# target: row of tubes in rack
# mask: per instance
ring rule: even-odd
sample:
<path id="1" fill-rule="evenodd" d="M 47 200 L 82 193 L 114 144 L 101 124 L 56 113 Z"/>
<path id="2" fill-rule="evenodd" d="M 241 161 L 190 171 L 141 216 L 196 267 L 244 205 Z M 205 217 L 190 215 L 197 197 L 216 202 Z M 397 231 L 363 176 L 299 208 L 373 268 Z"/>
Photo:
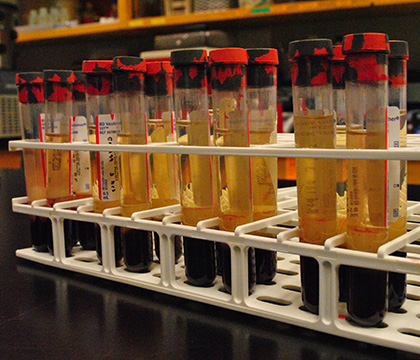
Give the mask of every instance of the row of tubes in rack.
<path id="1" fill-rule="evenodd" d="M 172 51 L 170 61 L 145 62 L 142 58 L 121 56 L 111 60 L 88 60 L 83 62 L 82 71 L 46 70 L 42 73 L 18 73 L 17 78 L 23 134 L 28 141 L 65 142 L 81 141 L 96 144 L 121 144 L 140 145 L 175 141 L 183 146 L 213 146 L 244 147 L 276 143 L 278 52 L 274 49 L 225 48 L 209 51 L 194 49 Z M 122 216 L 129 217 L 136 212 L 180 203 L 183 224 L 193 226 L 202 220 L 219 217 L 219 230 L 233 231 L 240 225 L 277 215 L 277 159 L 259 156 L 205 155 L 80 151 L 23 149 L 28 202 L 46 197 L 48 207 L 62 201 L 86 197 L 93 197 L 93 212 L 102 213 L 105 209 L 120 206 Z M 390 113 L 388 94 L 398 97 L 398 125 L 392 124 L 394 143 L 404 145 L 404 125 L 405 66 L 409 51 L 405 42 L 394 42 L 394 59 L 399 70 L 395 79 L 388 75 L 389 40 L 385 34 L 348 34 L 341 46 L 334 47 L 329 39 L 303 40 L 289 43 L 289 57 L 291 61 L 294 110 L 295 145 L 302 148 L 332 148 L 345 145 L 349 148 L 387 148 Z M 380 245 L 405 232 L 404 201 L 406 207 L 406 164 L 401 161 L 308 159 L 304 158 L 296 161 L 300 241 L 320 245 L 336 234 L 346 231 L 346 246 L 350 249 L 375 252 Z M 358 268 L 340 270 L 343 300 L 348 302 L 349 317 L 360 325 L 373 326 L 381 322 L 389 299 L 390 308 L 400 309 L 405 299 L 405 274 L 395 274 L 394 286 L 388 273 Z M 184 236 L 183 249 L 186 275 L 190 285 L 208 286 L 215 282 L 218 263 L 226 291 L 231 291 L 230 247 L 222 242 L 217 250 L 214 242 Z M 117 261 L 124 261 L 127 271 L 149 271 L 152 260 L 152 232 L 134 229 L 115 228 L 115 244 L 122 244 Z M 276 274 L 277 252 L 250 248 L 248 252 L 249 291 L 253 291 L 256 283 L 271 284 Z M 319 306 L 319 270 L 317 260 L 301 256 L 302 301 L 307 310 L 317 314 Z M 67 221 L 67 252 L 69 256 L 76 238 L 84 249 L 96 248 L 100 260 L 100 231 L 91 223 Z M 32 236 L 35 250 L 46 251 L 46 244 L 39 243 L 39 234 L 50 221 L 40 218 L 32 218 Z M 181 238 L 175 240 L 176 258 L 181 254 Z M 390 180 L 398 184 L 398 193 L 388 191 Z M 378 299 L 372 307 L 370 297 Z M 395 206 L 390 216 L 390 205 Z"/>

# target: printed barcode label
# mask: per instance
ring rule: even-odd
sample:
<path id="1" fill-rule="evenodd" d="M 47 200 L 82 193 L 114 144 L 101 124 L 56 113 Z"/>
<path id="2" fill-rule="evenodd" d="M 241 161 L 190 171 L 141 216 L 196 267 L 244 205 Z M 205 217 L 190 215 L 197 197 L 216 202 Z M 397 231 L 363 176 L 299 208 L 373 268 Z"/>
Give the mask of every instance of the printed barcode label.
<path id="1" fill-rule="evenodd" d="M 118 158 L 118 153 L 111 151 L 109 152 L 97 152 L 97 168 L 98 174 L 97 174 L 99 185 L 99 198 L 103 201 L 115 201 L 120 199 L 119 169 Z M 120 123 L 118 117 L 114 116 L 114 114 L 101 114 L 96 117 L 96 144 L 116 144 L 117 140 L 117 135 L 120 130 Z"/>
<path id="2" fill-rule="evenodd" d="M 400 160 L 390 160 L 388 163 L 388 210 L 389 222 L 395 222 L 399 216 L 399 203 L 400 181 Z M 400 147 L 400 112 L 399 108 L 393 106 L 388 108 L 388 122 L 387 126 L 388 132 L 387 136 L 388 138 L 388 148 L 391 149 Z"/>

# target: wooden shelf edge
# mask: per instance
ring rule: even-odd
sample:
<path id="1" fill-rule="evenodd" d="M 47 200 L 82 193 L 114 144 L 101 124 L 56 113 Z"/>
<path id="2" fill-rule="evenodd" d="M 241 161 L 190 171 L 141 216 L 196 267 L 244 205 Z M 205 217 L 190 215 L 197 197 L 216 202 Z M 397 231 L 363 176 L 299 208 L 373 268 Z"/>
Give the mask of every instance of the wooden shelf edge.
<path id="1" fill-rule="evenodd" d="M 237 21 L 246 19 L 275 17 L 342 10 L 362 9 L 376 7 L 398 6 L 411 5 L 420 5 L 420 0 L 320 0 L 316 1 L 303 1 L 288 3 L 273 4 L 268 6 L 253 8 L 237 8 L 224 10 L 194 13 L 190 14 L 169 16 L 160 16 L 128 20 L 125 15 L 118 23 L 106 24 L 95 24 L 83 25 L 72 28 L 55 29 L 24 33 L 18 34 L 17 43 L 26 43 L 59 38 L 66 38 L 116 32 L 121 31 L 128 31 L 138 29 L 147 29 L 163 27 L 171 27 L 204 23 L 213 23 L 231 21 Z"/>

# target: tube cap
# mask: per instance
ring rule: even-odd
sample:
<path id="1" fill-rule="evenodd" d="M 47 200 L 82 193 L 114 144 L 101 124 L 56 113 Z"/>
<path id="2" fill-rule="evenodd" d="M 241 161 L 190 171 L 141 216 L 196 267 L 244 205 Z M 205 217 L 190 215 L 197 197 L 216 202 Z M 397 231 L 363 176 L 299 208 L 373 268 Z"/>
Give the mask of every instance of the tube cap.
<path id="1" fill-rule="evenodd" d="M 340 43 L 339 45 L 335 45 L 333 48 L 333 56 L 332 60 L 335 61 L 343 61 L 345 60 L 345 56 L 343 53 L 343 47 Z"/>
<path id="2" fill-rule="evenodd" d="M 111 60 L 85 60 L 82 65 L 82 69 L 83 73 L 105 74 L 113 72 L 111 68 L 113 61 Z"/>
<path id="3" fill-rule="evenodd" d="M 215 64 L 219 63 L 226 64 L 248 64 L 248 58 L 247 51 L 242 48 L 221 48 L 223 49 L 218 49 L 210 51 L 209 55 L 209 59 L 211 64 Z"/>
<path id="4" fill-rule="evenodd" d="M 294 41 L 289 43 L 289 59 L 292 60 L 299 57 L 324 56 L 333 56 L 333 50 L 332 41 L 328 39 L 305 39 L 301 40 Z"/>
<path id="5" fill-rule="evenodd" d="M 34 104 L 43 103 L 44 101 L 43 72 L 24 72 L 22 73 L 16 73 L 16 84 L 18 87 L 18 98 L 20 103 L 29 104 Z"/>
<path id="6" fill-rule="evenodd" d="M 74 79 L 74 83 L 85 83 L 86 79 L 86 75 L 81 71 L 73 71 Z"/>
<path id="7" fill-rule="evenodd" d="M 389 54 L 389 38 L 387 34 L 381 33 L 357 33 L 355 34 L 350 34 L 345 36 L 343 42 L 343 53 L 345 54 L 367 52 L 384 53 Z"/>
<path id="8" fill-rule="evenodd" d="M 173 72 L 173 68 L 170 63 L 169 61 L 152 61 L 146 63 L 147 70 L 147 74 L 149 75 L 166 74 L 172 74 Z"/>
<path id="9" fill-rule="evenodd" d="M 16 85 L 33 84 L 42 84 L 43 82 L 43 73 L 41 72 L 22 72 L 16 74 Z"/>
<path id="10" fill-rule="evenodd" d="M 174 66 L 185 65 L 204 64 L 208 63 L 207 51 L 204 49 L 191 49 L 187 50 L 176 50 L 171 52 L 171 65 Z"/>
<path id="11" fill-rule="evenodd" d="M 152 62 L 146 62 L 147 70 L 145 79 L 146 87 L 146 95 L 150 96 L 154 96 L 169 95 L 173 94 L 173 81 L 172 79 L 173 67 L 171 66 L 169 61 L 156 61 Z"/>
<path id="12" fill-rule="evenodd" d="M 246 49 L 248 57 L 248 64 L 259 64 L 278 65 L 279 62 L 277 49 L 269 48 L 249 48 L 251 49 Z"/>
<path id="13" fill-rule="evenodd" d="M 123 56 L 113 57 L 112 70 L 113 71 L 121 71 L 142 72 L 146 72 L 146 63 L 143 59 L 139 57 Z"/>
<path id="14" fill-rule="evenodd" d="M 73 83 L 75 78 L 75 76 L 73 72 L 68 70 L 44 70 L 43 74 L 43 78 L 44 82 L 65 83 Z"/>
<path id="15" fill-rule="evenodd" d="M 409 51 L 408 42 L 399 40 L 391 40 L 389 41 L 390 49 L 389 58 L 400 58 L 406 60 L 410 59 L 409 58 Z"/>

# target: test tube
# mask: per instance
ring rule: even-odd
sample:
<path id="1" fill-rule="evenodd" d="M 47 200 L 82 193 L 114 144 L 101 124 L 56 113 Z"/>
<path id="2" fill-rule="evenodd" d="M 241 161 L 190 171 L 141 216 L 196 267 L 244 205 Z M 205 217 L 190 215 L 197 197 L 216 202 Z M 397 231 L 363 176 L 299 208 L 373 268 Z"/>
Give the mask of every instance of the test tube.
<path id="1" fill-rule="evenodd" d="M 289 58 L 292 62 L 292 81 L 295 142 L 297 148 L 335 148 L 335 126 L 333 112 L 331 66 L 331 60 L 333 53 L 332 42 L 327 39 L 310 39 L 291 42 L 289 46 Z M 321 245 L 330 237 L 336 235 L 337 229 L 336 196 L 336 159 L 296 158 L 296 167 L 297 191 L 300 242 Z M 305 308 L 312 313 L 318 313 L 319 307 L 319 265 L 317 260 L 311 257 L 301 256 L 300 260 L 301 272 L 302 298 Z"/>
<path id="2" fill-rule="evenodd" d="M 86 75 L 81 71 L 73 71 L 73 81 L 72 94 L 73 104 L 72 108 L 71 129 L 72 142 L 88 142 L 88 133 L 86 113 Z M 90 160 L 90 156 L 88 151 L 78 151 L 74 150 L 72 154 L 73 191 L 76 198 L 86 198 L 92 196 L 91 185 Z M 82 221 L 73 221 L 73 235 L 76 244 L 78 241 L 84 250 L 96 250 L 95 227 L 94 223 Z"/>
<path id="3" fill-rule="evenodd" d="M 264 48 L 247 49 L 248 58 L 247 75 L 247 99 L 250 133 L 250 145 L 263 145 L 277 142 L 277 75 L 278 55 L 276 49 Z M 253 211 L 253 220 L 255 221 L 277 215 L 277 157 L 251 157 L 251 172 Z M 276 274 L 277 266 L 277 252 L 255 248 L 256 268 L 256 278 L 257 284 L 271 284 Z"/>
<path id="4" fill-rule="evenodd" d="M 168 61 L 153 61 L 147 63 L 146 84 L 146 98 L 148 137 L 149 143 L 162 143 L 175 141 L 174 126 L 173 80 L 172 78 L 173 68 Z M 173 154 L 156 154 L 150 154 L 151 176 L 153 181 L 151 190 L 152 202 L 152 207 L 155 208 L 177 204 L 179 203 L 179 184 L 177 156 Z M 182 242 L 180 237 L 176 236 L 174 240 L 175 252 L 175 261 L 179 259 L 182 253 Z M 160 246 L 158 233 L 154 233 L 156 255 L 160 258 Z"/>
<path id="5" fill-rule="evenodd" d="M 45 118 L 44 109 L 44 97 L 43 72 L 27 72 L 16 74 L 16 83 L 18 91 L 19 110 L 22 132 L 22 139 L 33 142 L 39 142 L 44 140 L 44 122 Z M 22 149 L 25 178 L 26 192 L 29 205 L 32 201 L 46 198 L 46 177 L 45 154 L 43 149 Z M 47 252 L 47 237 L 51 238 L 48 242 L 52 242 L 52 227 L 51 222 L 48 218 L 30 215 L 31 242 L 34 250 L 40 252 Z"/>
<path id="6" fill-rule="evenodd" d="M 390 147 L 407 147 L 407 61 L 409 57 L 408 44 L 406 41 L 390 40 L 389 67 L 389 106 L 397 107 L 393 109 L 400 116 L 399 139 L 389 139 L 388 143 Z M 403 235 L 407 230 L 407 161 L 389 161 L 389 172 L 392 177 L 390 183 L 394 185 L 389 187 L 390 194 L 389 197 L 391 203 L 389 207 L 389 240 L 392 240 L 399 236 Z M 402 273 L 390 272 L 388 282 L 388 311 L 396 311 L 401 308 L 406 298 L 406 274 Z M 393 253 L 394 256 L 406 257 L 406 252 L 398 251 Z M 396 130 L 393 134 L 397 135 Z"/>
<path id="7" fill-rule="evenodd" d="M 220 146 L 248 147 L 250 143 L 249 130 L 249 121 L 247 112 L 246 69 L 248 62 L 248 56 L 245 49 L 237 48 L 224 48 L 210 51 L 212 96 L 214 125 L 214 133 L 213 138 L 215 145 Z M 251 161 L 249 157 L 228 155 L 218 157 L 219 169 L 220 219 L 220 230 L 234 231 L 237 226 L 251 222 L 253 218 L 251 179 Z M 228 244 L 222 243 L 223 271 L 223 283 L 226 290 L 231 293 L 231 250 Z M 248 248 L 248 283 L 250 292 L 254 289 L 256 281 L 255 252 L 253 248 Z"/>
<path id="8" fill-rule="evenodd" d="M 333 46 L 332 71 L 333 99 L 333 103 L 336 127 L 336 148 L 346 148 L 346 118 L 345 95 L 345 57 L 342 51 L 342 44 Z M 339 159 L 337 162 L 337 219 L 338 233 L 344 233 L 346 230 L 346 181 L 345 160 Z"/>
<path id="9" fill-rule="evenodd" d="M 197 49 L 195 50 L 179 50 L 171 52 L 171 63 L 174 67 L 174 81 L 175 87 L 174 94 L 177 141 L 180 145 L 211 146 L 207 89 L 208 58 L 206 50 Z M 218 216 L 217 176 L 216 165 L 212 156 L 191 154 L 191 155 L 179 155 L 180 173 L 182 218 L 183 225 L 196 226 L 199 221 Z M 185 272 L 189 283 L 196 286 L 209 286 L 214 282 L 216 275 L 215 242 L 183 236 Z"/>
<path id="10" fill-rule="evenodd" d="M 88 142 L 94 144 L 117 144 L 117 134 L 121 131 L 120 121 L 115 117 L 112 107 L 113 103 L 112 94 L 112 60 L 85 60 L 82 65 L 82 70 L 86 76 L 86 110 L 88 126 Z M 90 151 L 91 176 L 91 180 L 93 204 L 93 211 L 96 213 L 102 213 L 105 209 L 120 206 L 120 187 L 119 158 L 118 153 L 113 151 L 105 152 L 98 152 Z M 114 227 L 115 262 L 118 266 L 122 259 L 122 253 L 120 233 L 120 227 Z M 97 256 L 101 262 L 102 258 L 101 236 L 100 227 L 96 224 L 96 244 Z"/>
<path id="11" fill-rule="evenodd" d="M 360 33 L 345 35 L 343 43 L 343 51 L 346 55 L 346 94 L 347 128 L 346 141 L 348 149 L 387 149 L 388 66 L 389 41 L 387 35 L 378 33 Z M 346 248 L 375 253 L 379 247 L 388 241 L 387 172 L 387 160 L 370 160 L 347 159 L 347 221 Z M 387 272 L 364 268 L 351 267 L 349 273 L 349 296 L 347 306 L 349 317 L 353 322 L 363 326 L 374 326 L 381 322 L 386 312 L 387 294 Z"/>
<path id="12" fill-rule="evenodd" d="M 72 71 L 62 70 L 44 70 L 43 74 L 45 93 L 45 141 L 53 143 L 64 143 L 71 142 L 70 124 L 72 113 L 72 89 L 73 75 Z M 57 202 L 73 200 L 74 198 L 72 184 L 71 157 L 71 151 L 67 150 L 46 149 L 46 193 L 47 205 L 52 207 Z M 71 256 L 71 250 L 74 243 L 72 231 L 73 231 L 72 220 L 65 219 L 63 223 L 64 227 L 65 243 L 65 248 L 66 256 Z M 47 244 L 49 252 L 53 253 L 53 242 Z"/>
<path id="13" fill-rule="evenodd" d="M 346 118 L 345 95 L 345 56 L 342 51 L 342 44 L 333 46 L 333 56 L 331 65 L 332 69 L 333 101 L 334 112 L 336 127 L 336 148 L 346 148 Z M 346 231 L 346 164 L 344 159 L 336 159 L 337 181 L 337 233 L 341 234 Z M 348 297 L 348 266 L 342 264 L 339 268 L 339 301 L 346 302 Z"/>
<path id="14" fill-rule="evenodd" d="M 142 145 L 147 144 L 147 136 L 145 114 L 144 80 L 146 65 L 143 59 L 136 57 L 120 56 L 114 58 L 112 67 L 114 88 L 115 106 L 115 113 L 121 123 L 121 131 L 117 136 L 117 144 L 133 144 Z M 149 155 L 145 153 L 135 153 L 121 152 L 120 157 L 121 191 L 121 212 L 123 216 L 130 217 L 135 212 L 151 208 L 149 165 Z M 144 272 L 149 271 L 153 260 L 152 232 L 129 228 L 121 228 L 121 234 L 126 270 L 134 272 Z"/>

